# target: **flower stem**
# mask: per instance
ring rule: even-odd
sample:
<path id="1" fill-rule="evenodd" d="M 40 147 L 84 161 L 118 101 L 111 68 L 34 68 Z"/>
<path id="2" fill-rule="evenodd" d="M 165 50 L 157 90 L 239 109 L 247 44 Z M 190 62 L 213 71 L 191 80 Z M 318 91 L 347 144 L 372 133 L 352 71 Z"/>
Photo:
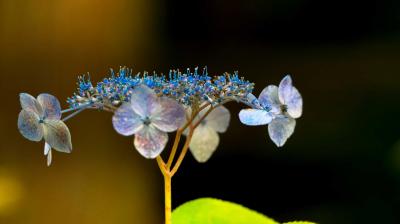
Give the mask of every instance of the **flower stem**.
<path id="1" fill-rule="evenodd" d="M 172 205 L 171 200 L 172 196 L 171 195 L 172 191 L 171 186 L 171 182 L 172 176 L 169 174 L 165 175 L 164 176 L 164 183 L 165 201 L 165 224 L 171 224 L 172 222 Z"/>
<path id="2" fill-rule="evenodd" d="M 170 172 L 165 163 L 161 157 L 161 156 L 156 157 L 157 163 L 163 175 L 164 179 L 164 189 L 165 203 L 164 201 L 165 207 L 165 224 L 172 224 L 172 200 L 171 193 L 172 195 L 171 182 L 172 176 Z"/>
<path id="3" fill-rule="evenodd" d="M 175 140 L 168 160 L 166 164 L 160 155 L 156 159 L 161 172 L 162 172 L 164 179 L 165 216 L 165 224 L 172 224 L 172 189 L 171 185 L 172 177 L 177 171 L 181 164 L 188 150 L 191 139 L 193 135 L 194 130 L 200 123 L 214 108 L 212 107 L 202 116 L 193 125 L 194 119 L 198 113 L 206 107 L 204 106 L 197 111 L 193 111 L 191 117 L 188 121 L 184 127 L 178 130 Z M 181 152 L 174 166 L 171 168 L 181 137 L 182 133 L 189 126 L 189 132 Z"/>

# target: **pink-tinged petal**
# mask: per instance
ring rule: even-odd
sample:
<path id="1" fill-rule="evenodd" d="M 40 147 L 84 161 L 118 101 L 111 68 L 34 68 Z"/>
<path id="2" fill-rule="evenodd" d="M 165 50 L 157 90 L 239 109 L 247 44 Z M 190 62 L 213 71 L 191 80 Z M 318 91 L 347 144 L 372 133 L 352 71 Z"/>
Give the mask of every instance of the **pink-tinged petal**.
<path id="1" fill-rule="evenodd" d="M 217 147 L 219 143 L 219 137 L 216 131 L 212 128 L 206 125 L 199 125 L 194 131 L 191 141 L 189 146 L 193 156 L 198 162 L 203 163 L 207 161 L 212 155 L 217 148 Z"/>
<path id="2" fill-rule="evenodd" d="M 151 125 L 149 125 L 144 127 L 139 131 L 135 134 L 134 143 L 134 145 L 137 150 L 140 154 L 146 158 L 150 159 L 154 159 L 155 158 L 162 152 L 166 145 L 168 140 L 168 134 L 159 130 L 155 127 Z"/>
<path id="3" fill-rule="evenodd" d="M 143 118 L 148 117 L 151 115 L 154 110 L 158 110 L 159 108 L 158 98 L 156 94 L 153 90 L 148 87 L 144 85 L 140 85 L 133 88 L 131 96 L 131 101 L 130 99 L 132 109 L 139 115 Z"/>
<path id="4" fill-rule="evenodd" d="M 202 122 L 207 126 L 218 132 L 223 133 L 226 131 L 229 125 L 230 119 L 230 113 L 228 109 L 226 107 L 222 106 L 217 106 L 219 107 L 214 108 Z M 210 108 L 208 107 L 204 109 L 205 112 Z"/>
<path id="5" fill-rule="evenodd" d="M 292 81 L 289 75 L 288 74 L 281 82 L 279 86 L 279 98 L 283 105 L 284 104 L 285 104 L 287 108 L 287 112 L 291 117 L 295 118 L 299 118 L 302 114 L 303 101 L 301 96 L 298 90 L 292 85 Z"/>
<path id="6" fill-rule="evenodd" d="M 271 108 L 271 112 L 276 114 L 280 113 L 280 106 L 281 104 L 279 100 L 278 93 L 278 87 L 274 85 L 270 85 L 265 88 L 264 88 L 259 97 L 259 101 L 263 107 L 264 108 L 269 107 Z"/>
<path id="7" fill-rule="evenodd" d="M 47 143 L 54 149 L 61 152 L 70 153 L 72 150 L 71 136 L 68 127 L 62 121 L 58 120 L 45 120 L 44 125 L 44 138 Z"/>
<path id="8" fill-rule="evenodd" d="M 269 124 L 268 129 L 269 135 L 272 141 L 279 147 L 283 146 L 289 137 L 293 134 L 295 127 L 296 123 L 295 119 L 286 117 L 277 117 Z"/>
<path id="9" fill-rule="evenodd" d="M 25 93 L 21 93 L 19 94 L 20 98 L 20 103 L 23 110 L 30 111 L 36 114 L 40 117 L 44 116 L 43 115 L 43 110 L 41 106 L 37 100 L 32 96 L 29 94 Z"/>
<path id="10" fill-rule="evenodd" d="M 264 110 L 252 109 L 242 109 L 239 114 L 239 118 L 242 123 L 248 125 L 252 126 L 265 125 L 271 122 L 273 117 L 272 116 L 270 113 Z"/>
<path id="11" fill-rule="evenodd" d="M 163 97 L 158 100 L 160 105 L 157 111 L 153 111 L 153 113 L 150 117 L 152 124 L 162 131 L 167 132 L 171 132 L 176 130 L 183 125 L 186 119 L 184 107 L 175 100 L 167 97 Z"/>
<path id="12" fill-rule="evenodd" d="M 44 117 L 47 119 L 52 119 L 59 120 L 61 117 L 61 108 L 60 103 L 57 98 L 52 95 L 45 93 L 41 93 L 37 98 L 38 101 L 42 107 L 44 111 Z"/>
<path id="13" fill-rule="evenodd" d="M 19 114 L 18 121 L 18 128 L 21 134 L 26 138 L 32 141 L 40 141 L 43 137 L 43 129 L 42 124 L 39 123 L 40 120 L 38 115 L 34 112 L 26 110 L 23 109 Z"/>
<path id="14" fill-rule="evenodd" d="M 134 111 L 130 104 L 131 103 L 124 103 L 116 110 L 112 118 L 112 121 L 114 129 L 120 134 L 125 136 L 129 136 L 134 134 L 139 130 L 142 128 L 143 124 L 142 118 Z"/>

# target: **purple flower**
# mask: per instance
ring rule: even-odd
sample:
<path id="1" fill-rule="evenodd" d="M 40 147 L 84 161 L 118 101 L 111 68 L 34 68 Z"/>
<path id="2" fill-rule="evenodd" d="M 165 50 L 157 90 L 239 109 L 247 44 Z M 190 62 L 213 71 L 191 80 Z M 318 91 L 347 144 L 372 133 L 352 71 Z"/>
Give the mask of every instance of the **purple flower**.
<path id="1" fill-rule="evenodd" d="M 126 136 L 135 135 L 134 141 L 134 145 L 141 155 L 147 158 L 155 158 L 162 152 L 168 140 L 168 136 L 167 132 L 172 132 L 180 128 L 185 120 L 185 109 L 176 100 L 166 97 L 158 97 L 154 91 L 145 85 L 140 85 L 133 88 L 130 101 L 122 104 L 116 111 L 112 120 L 114 128 L 119 134 Z"/>
<path id="2" fill-rule="evenodd" d="M 239 116 L 242 123 L 249 125 L 262 125 L 269 124 L 268 129 L 269 135 L 273 142 L 279 147 L 283 146 L 289 137 L 293 134 L 296 123 L 295 119 L 299 118 L 302 114 L 303 100 L 298 90 L 293 86 L 291 77 L 288 75 L 283 78 L 278 87 L 274 85 L 267 86 L 261 93 L 256 103 L 261 108 L 253 109 L 245 109 L 240 111 Z M 263 109 L 268 106 L 270 110 Z"/>
<path id="3" fill-rule="evenodd" d="M 22 109 L 19 114 L 18 123 L 18 128 L 21 134 L 26 138 L 32 141 L 41 141 L 44 137 L 45 143 L 44 153 L 47 157 L 47 164 L 51 165 L 51 148 L 61 152 L 70 153 L 72 150 L 71 136 L 67 126 L 60 120 L 61 116 L 61 109 L 59 101 L 52 95 L 44 93 L 39 95 L 36 100 L 33 96 L 26 93 L 20 93 L 20 101 Z"/>

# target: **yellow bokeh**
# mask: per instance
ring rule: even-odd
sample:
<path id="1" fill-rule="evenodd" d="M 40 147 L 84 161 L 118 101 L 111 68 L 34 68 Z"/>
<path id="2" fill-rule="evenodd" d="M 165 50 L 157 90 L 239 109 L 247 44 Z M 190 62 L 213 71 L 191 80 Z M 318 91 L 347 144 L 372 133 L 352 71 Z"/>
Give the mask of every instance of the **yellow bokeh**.
<path id="1" fill-rule="evenodd" d="M 2 170 L 0 170 L 0 216 L 4 216 L 8 215 L 17 209 L 20 202 L 21 202 L 22 194 L 23 191 L 21 182 L 18 180 L 16 176 L 6 172 Z"/>

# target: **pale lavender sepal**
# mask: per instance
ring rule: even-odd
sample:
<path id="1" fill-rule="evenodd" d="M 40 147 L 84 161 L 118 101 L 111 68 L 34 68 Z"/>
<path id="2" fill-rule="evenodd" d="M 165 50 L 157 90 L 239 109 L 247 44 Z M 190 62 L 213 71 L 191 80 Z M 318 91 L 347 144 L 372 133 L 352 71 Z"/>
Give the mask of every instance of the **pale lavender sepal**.
<path id="1" fill-rule="evenodd" d="M 162 152 L 165 147 L 168 140 L 168 134 L 159 130 L 155 127 L 151 125 L 143 127 L 140 131 L 139 131 L 135 134 L 134 143 L 134 145 L 137 150 L 140 154 L 146 158 L 150 159 L 154 159 L 155 158 Z"/>
<path id="2" fill-rule="evenodd" d="M 43 137 L 43 129 L 42 124 L 39 123 L 39 116 L 34 112 L 23 109 L 19 114 L 18 121 L 18 128 L 20 132 L 23 136 L 29 140 L 34 141 L 40 141 Z"/>
<path id="3" fill-rule="evenodd" d="M 176 130 L 180 127 L 182 126 L 186 119 L 184 107 L 175 100 L 170 98 L 164 97 L 163 97 L 159 99 L 159 103 L 160 105 L 158 110 L 153 112 L 150 117 L 152 124 L 162 131 L 167 132 L 171 132 Z"/>
<path id="4" fill-rule="evenodd" d="M 114 129 L 120 134 L 125 136 L 129 136 L 135 134 L 143 125 L 143 121 L 141 117 L 135 112 L 131 106 L 131 103 L 124 103 L 116 110 L 112 118 L 112 121 Z"/>
<path id="5" fill-rule="evenodd" d="M 253 109 L 242 109 L 239 113 L 239 118 L 242 123 L 248 125 L 252 126 L 265 125 L 269 123 L 270 123 L 273 118 L 271 114 L 265 110 Z"/>
<path id="6" fill-rule="evenodd" d="M 292 80 L 291 78 L 288 74 L 281 82 L 279 86 L 278 95 L 279 93 L 279 100 L 280 100 L 282 104 L 286 105 L 287 109 L 287 113 L 292 117 L 295 118 L 299 118 L 302 114 L 302 109 L 303 103 L 302 98 L 298 90 L 292 85 Z"/>
<path id="7" fill-rule="evenodd" d="M 212 128 L 206 125 L 200 125 L 195 129 L 189 146 L 191 152 L 194 157 L 198 162 L 203 163 L 207 161 L 212 155 L 217 148 L 219 143 L 219 137 L 216 131 Z"/>
<path id="8" fill-rule="evenodd" d="M 61 117 L 61 108 L 60 103 L 57 98 L 52 95 L 45 93 L 41 93 L 37 98 L 38 101 L 42 107 L 44 112 L 44 116 L 46 119 L 50 119 L 59 120 Z"/>
<path id="9" fill-rule="evenodd" d="M 269 125 L 268 128 L 269 135 L 272 141 L 279 147 L 283 146 L 289 137 L 293 134 L 295 127 L 296 123 L 295 119 L 281 116 L 283 117 L 278 117 L 273 120 Z"/>
<path id="10" fill-rule="evenodd" d="M 290 75 L 286 75 L 281 81 L 279 85 L 278 92 L 279 99 L 281 103 L 282 104 L 286 104 L 286 101 L 290 99 L 291 97 L 293 87 L 292 82 L 291 76 Z"/>
<path id="11" fill-rule="evenodd" d="M 290 116 L 294 118 L 298 118 L 301 117 L 302 113 L 303 101 L 301 96 L 298 90 L 294 87 L 293 86 L 290 99 L 286 100 L 287 112 Z"/>
<path id="12" fill-rule="evenodd" d="M 19 95 L 20 99 L 20 103 L 23 110 L 30 111 L 36 114 L 40 117 L 44 116 L 43 115 L 43 111 L 42 107 L 39 103 L 34 97 L 29 94 L 25 93 L 20 93 Z"/>
<path id="13" fill-rule="evenodd" d="M 219 107 L 214 108 L 204 120 L 204 124 L 209 127 L 220 133 L 224 133 L 227 129 L 229 125 L 230 119 L 230 113 L 228 109 L 226 107 L 222 106 L 217 106 Z M 204 110 L 207 111 L 208 107 Z"/>
<path id="14" fill-rule="evenodd" d="M 72 151 L 72 147 L 71 136 L 68 127 L 62 121 L 58 120 L 46 120 L 44 124 L 44 138 L 47 143 L 54 149 L 58 151 L 66 153 L 70 153 Z"/>
<path id="15" fill-rule="evenodd" d="M 135 112 L 143 118 L 148 117 L 152 114 L 153 111 L 157 111 L 159 108 L 158 98 L 156 94 L 153 90 L 148 87 L 144 85 L 140 85 L 133 88 L 130 101 L 132 108 Z"/>
<path id="16" fill-rule="evenodd" d="M 280 112 L 280 103 L 278 95 L 278 87 L 274 85 L 270 85 L 266 87 L 265 87 L 261 93 L 258 99 L 263 108 L 268 108 L 268 106 L 271 110 L 269 111 L 276 114 Z"/>

